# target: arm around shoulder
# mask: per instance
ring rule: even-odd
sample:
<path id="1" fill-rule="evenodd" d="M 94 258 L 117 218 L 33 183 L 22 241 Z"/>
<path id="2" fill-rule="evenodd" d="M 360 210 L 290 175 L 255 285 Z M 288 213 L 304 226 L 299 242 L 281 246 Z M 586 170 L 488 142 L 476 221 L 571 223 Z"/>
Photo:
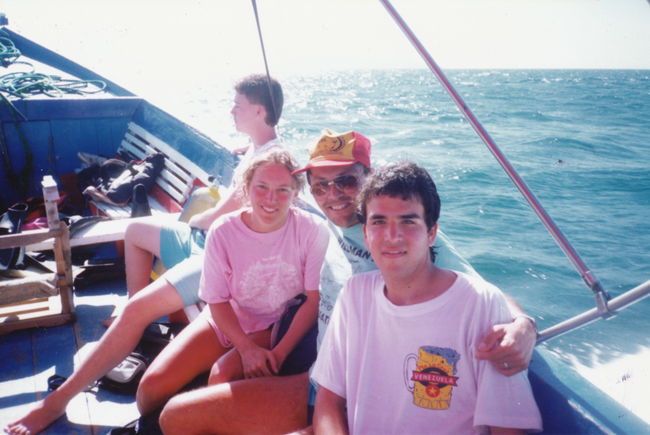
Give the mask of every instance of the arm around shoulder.
<path id="1" fill-rule="evenodd" d="M 537 330 L 534 319 L 526 315 L 518 304 L 510 297 L 504 293 L 509 308 L 513 315 L 513 322 L 494 325 L 491 329 L 482 339 L 476 353 L 477 359 L 489 360 L 500 373 L 508 377 L 528 368 L 537 338 Z"/>

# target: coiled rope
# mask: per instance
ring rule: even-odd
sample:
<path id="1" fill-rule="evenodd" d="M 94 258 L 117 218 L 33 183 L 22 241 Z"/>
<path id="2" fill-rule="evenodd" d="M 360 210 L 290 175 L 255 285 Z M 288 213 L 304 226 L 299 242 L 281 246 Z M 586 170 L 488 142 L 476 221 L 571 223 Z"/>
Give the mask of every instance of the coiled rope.
<path id="1" fill-rule="evenodd" d="M 5 32 L 0 30 L 0 64 L 5 67 L 9 66 L 16 61 L 21 54 L 19 50 L 15 46 L 12 40 L 6 36 Z"/>
<path id="2" fill-rule="evenodd" d="M 79 95 L 103 92 L 106 87 L 106 83 L 99 80 L 87 80 L 65 79 L 59 76 L 33 72 L 15 72 L 0 76 L 0 91 L 5 92 L 19 98 L 26 98 L 30 96 L 42 94 L 55 98 L 63 96 L 67 94 L 75 94 Z"/>
<path id="3" fill-rule="evenodd" d="M 14 64 L 23 64 L 29 66 L 30 72 L 12 72 L 0 76 L 0 91 L 21 99 L 36 95 L 46 95 L 53 98 L 58 98 L 70 94 L 81 95 L 99 93 L 105 91 L 106 83 L 100 80 L 89 80 L 65 79 L 59 76 L 35 72 L 33 67 L 29 62 L 17 61 L 22 54 L 5 32 L 0 29 L 0 64 L 5 68 Z"/>
<path id="4" fill-rule="evenodd" d="M 44 95 L 55 98 L 64 96 L 68 94 L 91 94 L 103 92 L 107 86 L 104 81 L 92 80 L 65 79 L 59 76 L 35 72 L 34 67 L 31 63 L 19 60 L 21 53 L 7 33 L 0 29 L 0 65 L 5 68 L 18 64 L 26 66 L 27 72 L 10 72 L 0 76 L 0 99 L 9 109 L 14 118 L 14 125 L 25 155 L 25 163 L 19 171 L 14 170 L 7 145 L 4 140 L 4 132 L 0 130 L 0 152 L 9 183 L 21 196 L 26 197 L 29 191 L 34 170 L 34 158 L 21 122 L 28 120 L 7 97 L 11 96 L 22 99 L 37 95 Z"/>

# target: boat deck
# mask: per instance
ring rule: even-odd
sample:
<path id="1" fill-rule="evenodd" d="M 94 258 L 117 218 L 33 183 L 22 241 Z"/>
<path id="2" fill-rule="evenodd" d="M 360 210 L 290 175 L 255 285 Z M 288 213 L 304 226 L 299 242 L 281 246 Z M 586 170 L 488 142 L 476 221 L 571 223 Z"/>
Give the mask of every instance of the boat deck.
<path id="1" fill-rule="evenodd" d="M 47 395 L 47 380 L 53 373 L 68 377 L 88 346 L 97 341 L 105 331 L 100 321 L 111 315 L 115 306 L 126 298 L 125 281 L 113 281 L 96 284 L 75 292 L 74 297 L 77 319 L 74 323 L 57 327 L 28 329 L 0 336 L 0 429 L 29 410 L 34 402 Z M 125 425 L 138 417 L 134 396 L 116 394 L 95 389 L 76 396 L 68 405 L 66 414 L 47 429 L 43 434 L 105 434 L 113 427 Z"/>

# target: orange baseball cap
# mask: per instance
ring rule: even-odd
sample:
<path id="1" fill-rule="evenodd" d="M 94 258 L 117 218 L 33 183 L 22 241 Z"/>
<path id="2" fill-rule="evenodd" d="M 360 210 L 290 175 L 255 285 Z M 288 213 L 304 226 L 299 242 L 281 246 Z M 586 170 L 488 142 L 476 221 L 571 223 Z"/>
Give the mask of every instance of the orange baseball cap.
<path id="1" fill-rule="evenodd" d="M 370 155 L 371 145 L 370 140 L 358 132 L 351 131 L 340 134 L 326 128 L 321 137 L 310 150 L 310 159 L 305 167 L 293 172 L 293 174 L 299 173 L 313 168 L 339 166 L 347 166 L 358 162 L 370 169 Z"/>

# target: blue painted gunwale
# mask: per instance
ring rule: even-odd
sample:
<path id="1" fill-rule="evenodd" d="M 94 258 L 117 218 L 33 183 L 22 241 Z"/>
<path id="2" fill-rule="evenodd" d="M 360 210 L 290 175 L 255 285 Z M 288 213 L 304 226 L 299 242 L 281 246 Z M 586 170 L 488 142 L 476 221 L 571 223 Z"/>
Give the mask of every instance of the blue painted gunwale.
<path id="1" fill-rule="evenodd" d="M 30 191 L 26 192 L 5 192 L 3 203 L 11 205 L 25 195 L 39 195 L 42 176 L 48 174 L 58 177 L 71 173 L 81 164 L 76 155 L 80 151 L 109 156 L 115 153 L 126 130 L 128 122 L 133 121 L 178 151 L 214 177 L 215 184 L 229 184 L 237 159 L 226 149 L 210 138 L 173 116 L 104 77 L 10 30 L 4 28 L 24 57 L 50 66 L 68 75 L 85 80 L 103 80 L 107 85 L 105 94 L 94 94 L 87 98 L 81 98 L 77 96 L 55 99 L 44 97 L 21 100 L 12 99 L 12 103 L 21 114 L 16 113 L 5 104 L 0 104 L 0 123 L 14 171 L 18 173 L 24 166 L 26 161 L 25 138 L 34 160 L 34 168 L 23 176 L 29 180 Z M 5 167 L 0 165 L 0 185 L 9 186 Z"/>

